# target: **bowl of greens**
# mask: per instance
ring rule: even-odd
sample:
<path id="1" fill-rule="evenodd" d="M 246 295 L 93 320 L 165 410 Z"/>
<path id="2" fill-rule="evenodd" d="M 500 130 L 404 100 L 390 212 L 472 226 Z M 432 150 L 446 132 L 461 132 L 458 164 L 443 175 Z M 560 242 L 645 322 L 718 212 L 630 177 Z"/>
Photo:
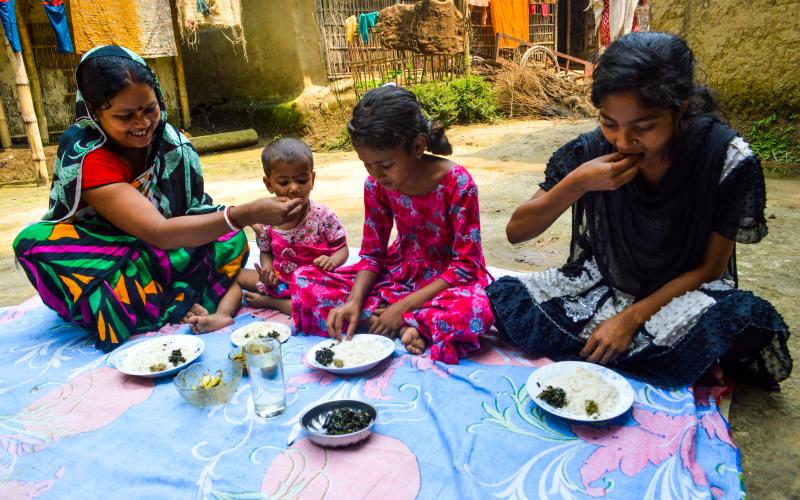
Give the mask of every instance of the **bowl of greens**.
<path id="1" fill-rule="evenodd" d="M 377 418 L 377 410 L 372 406 L 364 402 L 356 400 L 335 400 L 319 404 L 308 410 L 301 418 L 300 423 L 310 440 L 315 444 L 326 447 L 341 447 L 353 445 L 364 440 L 371 434 L 373 426 Z"/>

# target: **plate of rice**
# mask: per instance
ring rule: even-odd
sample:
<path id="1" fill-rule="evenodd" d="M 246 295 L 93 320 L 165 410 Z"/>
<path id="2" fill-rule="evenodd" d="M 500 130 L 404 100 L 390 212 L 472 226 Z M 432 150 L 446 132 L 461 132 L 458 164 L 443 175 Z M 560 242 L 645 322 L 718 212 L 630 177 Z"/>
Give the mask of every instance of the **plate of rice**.
<path id="1" fill-rule="evenodd" d="M 134 342 L 129 346 L 123 346 L 109 355 L 108 363 L 124 374 L 148 378 L 156 378 L 174 374 L 190 364 L 200 356 L 204 349 L 204 342 L 199 336 L 176 334 L 149 338 Z"/>
<path id="2" fill-rule="evenodd" d="M 526 387 L 531 399 L 543 409 L 552 414 L 571 420 L 588 422 L 610 420 L 626 412 L 633 405 L 634 393 L 629 382 L 616 372 L 597 364 L 575 361 L 565 361 L 550 364 L 537 369 L 529 376 Z"/>
<path id="3" fill-rule="evenodd" d="M 258 338 L 274 338 L 283 344 L 291 335 L 291 328 L 287 325 L 275 322 L 263 321 L 256 321 L 243 326 L 233 331 L 230 338 L 231 342 L 237 347 L 241 347 L 251 340 Z"/>
<path id="4" fill-rule="evenodd" d="M 305 355 L 306 362 L 312 367 L 325 370 L 338 375 L 352 375 L 368 371 L 393 354 L 395 349 L 394 341 L 384 336 L 371 334 L 357 334 L 350 340 L 337 341 L 332 339 L 325 340 L 313 346 Z"/>

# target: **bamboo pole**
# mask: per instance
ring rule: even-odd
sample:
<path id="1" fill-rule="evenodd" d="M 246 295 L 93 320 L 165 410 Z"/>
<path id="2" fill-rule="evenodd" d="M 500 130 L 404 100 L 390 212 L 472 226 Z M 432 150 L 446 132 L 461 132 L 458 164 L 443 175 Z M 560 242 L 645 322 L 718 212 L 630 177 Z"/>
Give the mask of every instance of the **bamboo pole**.
<path id="1" fill-rule="evenodd" d="M 0 144 L 3 150 L 9 150 L 12 146 L 10 132 L 7 118 L 2 100 L 0 100 Z"/>
<path id="2" fill-rule="evenodd" d="M 189 108 L 188 94 L 186 85 L 181 46 L 180 27 L 178 24 L 178 14 L 175 0 L 170 0 L 170 4 L 173 27 L 173 34 L 175 39 L 176 49 L 175 63 L 176 67 L 176 75 L 179 99 L 181 109 L 183 128 L 187 130 L 191 128 L 191 120 Z"/>
<path id="3" fill-rule="evenodd" d="M 10 62 L 15 74 L 15 80 L 20 109 L 20 114 L 26 128 L 26 132 L 36 173 L 36 181 L 39 186 L 46 185 L 49 179 L 44 151 L 34 108 L 28 79 L 21 53 L 14 53 L 11 48 L 6 37 L 2 38 Z"/>
<path id="4" fill-rule="evenodd" d="M 35 62 L 33 48 L 25 17 L 20 10 L 24 6 L 20 6 L 15 10 L 19 34 L 27 73 L 29 77 L 34 108 L 37 117 L 41 140 L 44 145 L 49 144 L 49 137 L 48 126 L 43 103 L 43 94 L 38 73 L 37 67 Z"/>

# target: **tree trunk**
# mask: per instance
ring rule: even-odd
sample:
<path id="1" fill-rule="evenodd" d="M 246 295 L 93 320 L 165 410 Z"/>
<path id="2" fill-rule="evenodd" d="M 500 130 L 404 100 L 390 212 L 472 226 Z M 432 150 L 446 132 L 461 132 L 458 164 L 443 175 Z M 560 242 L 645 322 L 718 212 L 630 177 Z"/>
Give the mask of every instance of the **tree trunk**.
<path id="1" fill-rule="evenodd" d="M 41 139 L 43 144 L 49 144 L 49 135 L 48 126 L 43 103 L 43 94 L 34 57 L 33 48 L 25 18 L 19 10 L 23 6 L 18 6 L 16 10 L 16 17 L 21 44 L 23 57 L 25 62 L 27 74 L 29 75 L 32 98 L 35 112 L 36 112 Z"/>

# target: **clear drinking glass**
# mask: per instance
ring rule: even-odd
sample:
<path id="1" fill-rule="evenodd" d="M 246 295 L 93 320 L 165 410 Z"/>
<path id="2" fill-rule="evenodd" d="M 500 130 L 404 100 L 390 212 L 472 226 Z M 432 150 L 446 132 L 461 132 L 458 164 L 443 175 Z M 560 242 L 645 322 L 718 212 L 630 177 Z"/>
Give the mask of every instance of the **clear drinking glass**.
<path id="1" fill-rule="evenodd" d="M 285 394 L 286 390 L 282 364 L 281 343 L 275 339 L 269 338 L 260 338 L 248 342 L 245 347 L 245 353 L 253 400 L 256 414 L 260 417 L 269 418 L 280 415 L 285 409 Z"/>

